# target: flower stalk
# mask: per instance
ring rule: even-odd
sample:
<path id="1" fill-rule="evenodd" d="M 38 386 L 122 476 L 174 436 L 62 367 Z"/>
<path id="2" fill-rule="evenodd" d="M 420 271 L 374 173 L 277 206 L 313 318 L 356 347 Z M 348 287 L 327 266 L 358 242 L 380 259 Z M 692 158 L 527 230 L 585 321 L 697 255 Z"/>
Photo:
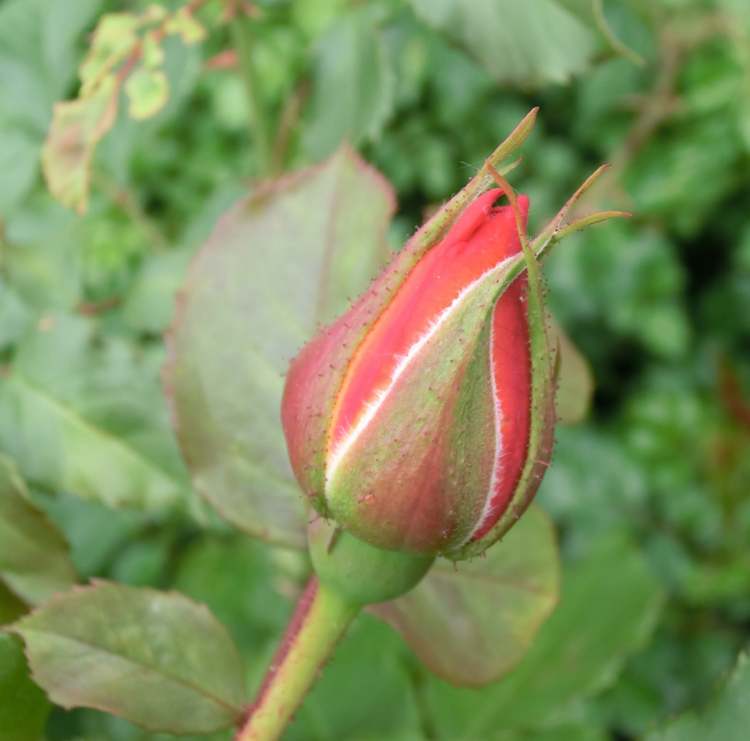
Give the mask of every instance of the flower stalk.
<path id="1" fill-rule="evenodd" d="M 280 646 L 262 683 L 254 704 L 250 708 L 235 741 L 272 741 L 279 738 L 335 648 L 362 606 L 344 598 L 341 594 L 320 583 L 317 577 L 313 576 L 301 596 Z"/>
<path id="2" fill-rule="evenodd" d="M 365 605 L 386 601 L 406 593 L 422 579 L 434 561 L 434 557 L 381 550 L 359 540 L 322 518 L 311 521 L 308 531 L 309 550 L 315 573 L 300 597 L 285 634 L 257 694 L 236 737 L 236 741 L 272 741 L 279 738 L 351 623 Z"/>

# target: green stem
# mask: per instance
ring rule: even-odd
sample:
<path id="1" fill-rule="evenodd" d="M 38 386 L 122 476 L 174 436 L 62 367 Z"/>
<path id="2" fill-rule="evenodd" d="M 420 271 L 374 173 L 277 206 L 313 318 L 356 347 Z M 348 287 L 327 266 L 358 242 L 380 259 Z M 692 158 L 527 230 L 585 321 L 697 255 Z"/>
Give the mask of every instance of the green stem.
<path id="1" fill-rule="evenodd" d="M 239 14 L 231 23 L 232 37 L 237 56 L 240 73 L 243 81 L 250 114 L 250 127 L 251 135 L 254 141 L 260 178 L 271 174 L 272 156 L 272 146 L 269 121 L 267 115 L 267 111 L 261 96 L 258 77 L 253 56 L 253 31 L 250 25 L 250 19 Z"/>
<path id="2" fill-rule="evenodd" d="M 324 585 L 313 575 L 301 597 L 282 642 L 274 658 L 248 715 L 236 737 L 236 741 L 272 741 L 279 738 L 337 644 L 362 606 L 348 601 Z"/>

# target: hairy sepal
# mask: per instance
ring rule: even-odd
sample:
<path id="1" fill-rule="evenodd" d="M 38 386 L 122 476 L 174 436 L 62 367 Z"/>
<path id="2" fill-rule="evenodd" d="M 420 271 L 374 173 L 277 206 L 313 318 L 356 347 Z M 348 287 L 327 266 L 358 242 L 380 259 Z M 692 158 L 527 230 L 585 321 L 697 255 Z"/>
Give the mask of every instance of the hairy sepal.
<path id="1" fill-rule="evenodd" d="M 508 505 L 494 526 L 482 537 L 442 554 L 453 560 L 461 560 L 479 555 L 496 542 L 515 524 L 531 503 L 551 460 L 556 419 L 555 404 L 555 387 L 556 353 L 551 343 L 548 327 L 548 317 L 544 302 L 544 286 L 539 263 L 533 247 L 529 245 L 527 240 L 522 239 L 523 253 L 518 269 L 525 270 L 528 278 L 527 299 L 527 309 L 531 362 L 531 420 L 526 461 L 516 488 Z"/>

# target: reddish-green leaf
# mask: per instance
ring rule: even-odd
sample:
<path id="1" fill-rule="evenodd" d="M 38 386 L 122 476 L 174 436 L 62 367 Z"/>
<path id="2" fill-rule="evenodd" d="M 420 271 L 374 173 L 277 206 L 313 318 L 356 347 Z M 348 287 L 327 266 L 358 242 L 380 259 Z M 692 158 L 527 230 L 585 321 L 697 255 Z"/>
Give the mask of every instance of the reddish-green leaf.
<path id="1" fill-rule="evenodd" d="M 289 545 L 303 545 L 305 520 L 302 497 L 290 469 L 278 414 L 287 363 L 321 323 L 336 317 L 366 286 L 386 258 L 384 235 L 393 207 L 392 191 L 385 181 L 348 149 L 342 149 L 322 165 L 272 183 L 236 205 L 224 218 L 191 267 L 169 340 L 170 356 L 165 376 L 180 444 L 196 486 L 227 520 L 253 535 Z"/>
<path id="2" fill-rule="evenodd" d="M 489 549 L 485 556 L 454 564 L 441 559 L 418 586 L 405 596 L 375 608 L 375 612 L 396 627 L 421 660 L 434 672 L 454 684 L 476 686 L 497 680 L 517 663 L 525 653 L 543 621 L 548 617 L 557 600 L 559 571 L 554 529 L 548 517 L 537 507 L 532 507 L 502 541 Z"/>
<path id="3" fill-rule="evenodd" d="M 226 630 L 205 607 L 175 593 L 165 593 L 101 582 L 89 587 L 78 588 L 57 597 L 18 622 L 14 628 L 24 639 L 33 676 L 54 702 L 67 708 L 85 706 L 107 711 L 153 730 L 177 733 L 205 733 L 231 725 L 239 718 L 245 698 L 243 667 L 236 648 Z"/>
<path id="4" fill-rule="evenodd" d="M 560 603 L 550 619 L 543 625 L 531 647 L 517 667 L 499 682 L 476 691 L 452 688 L 436 680 L 430 680 L 429 702 L 438 724 L 448 739 L 463 741 L 488 738 L 498 729 L 525 729 L 555 722 L 573 702 L 589 696 L 612 682 L 628 656 L 641 647 L 653 629 L 662 604 L 662 592 L 647 563 L 637 549 L 621 537 L 610 537 L 600 541 L 585 559 L 569 567 L 563 577 Z"/>

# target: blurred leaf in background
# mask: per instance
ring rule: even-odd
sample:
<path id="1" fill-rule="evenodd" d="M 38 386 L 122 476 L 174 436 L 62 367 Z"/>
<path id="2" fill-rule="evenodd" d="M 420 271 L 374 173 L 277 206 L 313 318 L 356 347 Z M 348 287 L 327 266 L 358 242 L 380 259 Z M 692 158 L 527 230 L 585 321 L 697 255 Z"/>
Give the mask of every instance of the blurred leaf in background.
<path id="1" fill-rule="evenodd" d="M 76 581 L 76 574 L 68 552 L 68 546 L 61 534 L 28 500 L 28 493 L 18 473 L 6 459 L 0 459 L 0 531 L 2 535 L 2 545 L 0 551 L 0 578 L 17 597 L 32 605 L 44 602 L 57 592 L 67 590 Z"/>
<path id="2" fill-rule="evenodd" d="M 6 0 L 0 7 L 0 86 L 3 92 L 0 102 L 0 124 L 3 134 L 0 144 L 0 215 L 7 215 L 19 204 L 32 188 L 37 176 L 40 150 L 50 121 L 53 104 L 65 96 L 75 71 L 81 49 L 79 42 L 82 33 L 94 19 L 101 6 L 100 0 L 81 0 L 71 5 L 63 0 Z"/>
<path id="3" fill-rule="evenodd" d="M 128 506 L 157 511 L 185 503 L 187 486 L 185 472 L 167 428 L 165 408 L 158 388 L 151 380 L 155 374 L 148 356 L 134 357 L 134 348 L 115 337 L 97 341 L 91 323 L 85 318 L 49 315 L 17 346 L 12 367 L 0 390 L 0 444 L 18 463 L 28 479 L 48 490 L 60 487 L 90 499 L 97 499 L 113 507 Z"/>

